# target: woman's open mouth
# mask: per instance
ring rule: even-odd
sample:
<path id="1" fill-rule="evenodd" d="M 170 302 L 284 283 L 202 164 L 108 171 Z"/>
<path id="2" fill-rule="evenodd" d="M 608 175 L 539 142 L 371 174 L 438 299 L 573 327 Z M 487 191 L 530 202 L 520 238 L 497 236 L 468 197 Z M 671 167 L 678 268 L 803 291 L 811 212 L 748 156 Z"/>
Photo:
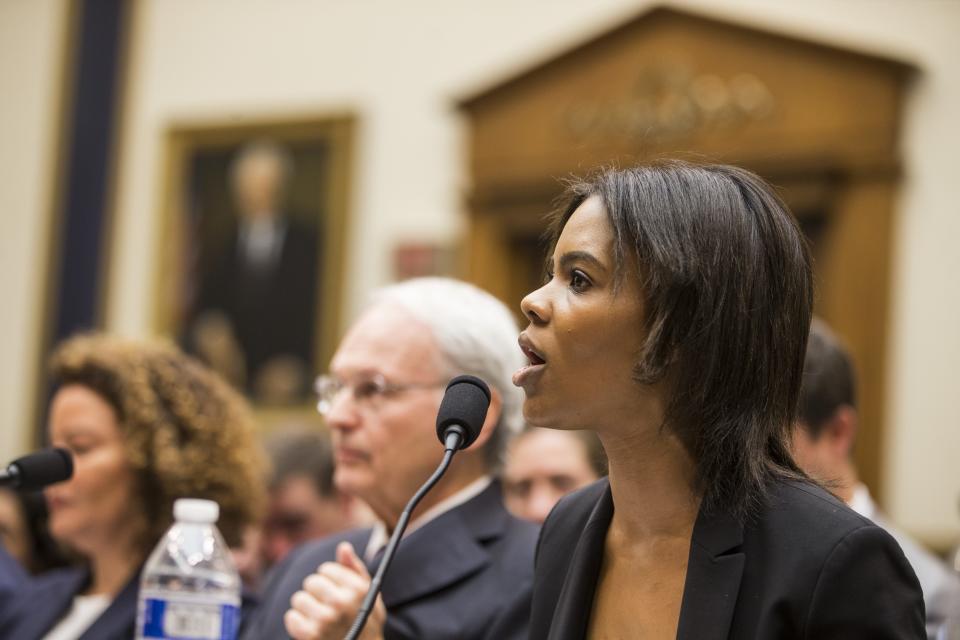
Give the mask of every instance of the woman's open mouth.
<path id="1" fill-rule="evenodd" d="M 526 387 L 539 377 L 546 365 L 546 360 L 541 353 L 537 350 L 529 339 L 525 334 L 521 334 L 518 341 L 521 349 L 527 359 L 528 363 L 513 374 L 513 384 L 517 386 Z"/>

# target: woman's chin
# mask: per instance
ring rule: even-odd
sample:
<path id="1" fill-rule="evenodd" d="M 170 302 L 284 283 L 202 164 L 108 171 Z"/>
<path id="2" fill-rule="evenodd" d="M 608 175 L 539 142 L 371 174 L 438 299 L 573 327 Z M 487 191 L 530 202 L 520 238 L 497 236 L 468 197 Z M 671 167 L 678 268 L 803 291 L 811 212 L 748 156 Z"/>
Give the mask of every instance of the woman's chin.
<path id="1" fill-rule="evenodd" d="M 74 552 L 84 556 L 89 556 L 90 545 L 86 544 L 85 536 L 74 530 L 63 527 L 58 528 L 50 526 L 50 536 L 60 545 Z"/>
<path id="2" fill-rule="evenodd" d="M 555 429 L 560 429 L 564 428 L 559 422 L 555 413 L 545 411 L 539 398 L 533 399 L 528 398 L 523 405 L 523 415 L 525 423 L 529 426 L 533 427 Z"/>

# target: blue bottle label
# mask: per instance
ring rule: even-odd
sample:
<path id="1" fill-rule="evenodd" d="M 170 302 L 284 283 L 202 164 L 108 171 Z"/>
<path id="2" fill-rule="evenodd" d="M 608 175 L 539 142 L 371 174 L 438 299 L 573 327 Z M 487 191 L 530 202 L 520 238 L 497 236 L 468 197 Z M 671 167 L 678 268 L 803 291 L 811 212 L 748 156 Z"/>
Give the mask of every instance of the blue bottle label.
<path id="1" fill-rule="evenodd" d="M 235 640 L 239 627 L 239 609 L 236 605 L 211 602 L 207 603 L 188 600 L 151 598 L 147 598 L 143 601 L 142 638 L 169 640 Z"/>

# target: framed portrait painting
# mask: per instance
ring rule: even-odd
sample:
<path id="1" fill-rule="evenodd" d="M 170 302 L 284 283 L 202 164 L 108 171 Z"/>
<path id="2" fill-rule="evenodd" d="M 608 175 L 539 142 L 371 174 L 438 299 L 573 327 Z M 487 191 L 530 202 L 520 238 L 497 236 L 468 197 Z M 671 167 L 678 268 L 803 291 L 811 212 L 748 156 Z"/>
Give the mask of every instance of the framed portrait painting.
<path id="1" fill-rule="evenodd" d="M 338 337 L 349 185 L 349 160 L 354 122 L 349 116 L 271 122 L 189 125 L 172 126 L 168 135 L 156 318 L 159 331 L 174 336 L 184 349 L 206 362 L 262 408 L 300 407 L 311 402 L 313 377 L 328 361 Z"/>

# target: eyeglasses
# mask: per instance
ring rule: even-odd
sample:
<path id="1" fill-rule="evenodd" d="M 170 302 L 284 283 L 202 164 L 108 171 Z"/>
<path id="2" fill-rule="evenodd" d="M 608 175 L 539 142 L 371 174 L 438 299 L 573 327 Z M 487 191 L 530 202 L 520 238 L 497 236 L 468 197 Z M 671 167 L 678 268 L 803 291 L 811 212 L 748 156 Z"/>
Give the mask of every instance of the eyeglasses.
<path id="1" fill-rule="evenodd" d="M 320 375 L 315 382 L 315 390 L 318 396 L 317 409 L 320 414 L 326 416 L 331 411 L 334 401 L 345 391 L 349 391 L 354 402 L 358 405 L 376 411 L 381 407 L 385 399 L 393 395 L 416 389 L 430 389 L 442 387 L 440 383 L 410 383 L 404 384 L 388 382 L 382 374 L 374 374 L 349 383 L 331 375 Z"/>

